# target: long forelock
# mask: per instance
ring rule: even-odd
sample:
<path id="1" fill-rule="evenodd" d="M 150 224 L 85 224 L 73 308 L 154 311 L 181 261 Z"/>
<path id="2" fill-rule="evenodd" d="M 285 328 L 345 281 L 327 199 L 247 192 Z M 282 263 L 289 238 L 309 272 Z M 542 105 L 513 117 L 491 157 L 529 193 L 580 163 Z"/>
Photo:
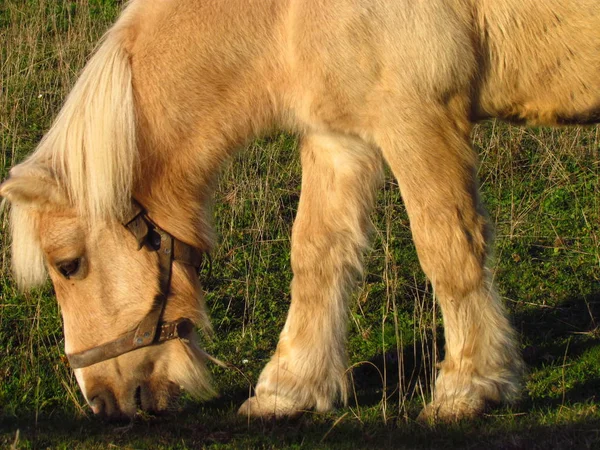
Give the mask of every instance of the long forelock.
<path id="1" fill-rule="evenodd" d="M 10 208 L 10 223 L 12 263 L 13 275 L 20 289 L 26 290 L 43 284 L 47 278 L 47 272 L 44 261 L 44 257 L 41 245 L 37 231 L 37 226 L 38 214 L 30 207 L 19 204 L 13 204 Z"/>
<path id="2" fill-rule="evenodd" d="M 106 34 L 96 52 L 84 69 L 52 126 L 30 158 L 51 166 L 58 181 L 64 188 L 80 215 L 91 220 L 116 218 L 121 220 L 130 206 L 131 193 L 138 162 L 136 142 L 136 127 L 130 58 L 124 44 L 124 31 L 116 26 Z"/>

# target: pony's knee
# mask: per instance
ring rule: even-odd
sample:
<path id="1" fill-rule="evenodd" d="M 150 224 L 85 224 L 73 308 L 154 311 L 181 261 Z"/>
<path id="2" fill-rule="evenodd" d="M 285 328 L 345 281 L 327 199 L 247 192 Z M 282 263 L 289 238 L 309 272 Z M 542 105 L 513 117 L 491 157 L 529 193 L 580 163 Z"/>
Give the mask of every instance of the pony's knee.
<path id="1" fill-rule="evenodd" d="M 473 212 L 469 212 L 469 219 L 456 215 L 451 219 L 446 219 L 442 213 L 424 222 L 421 227 L 413 225 L 413 234 L 422 269 L 435 286 L 437 293 L 454 297 L 461 297 L 480 287 L 484 281 L 485 275 L 485 265 L 487 254 L 488 227 L 483 216 Z"/>
<path id="2" fill-rule="evenodd" d="M 360 139 L 331 133 L 309 134 L 303 138 L 301 153 L 303 174 L 302 189 L 298 211 L 292 232 L 292 266 L 295 273 L 300 273 L 304 265 L 334 266 L 339 267 L 347 265 L 349 260 L 351 266 L 360 266 L 360 253 L 368 244 L 368 237 L 371 226 L 369 215 L 374 204 L 375 190 L 381 178 L 381 157 L 378 152 L 367 145 Z"/>

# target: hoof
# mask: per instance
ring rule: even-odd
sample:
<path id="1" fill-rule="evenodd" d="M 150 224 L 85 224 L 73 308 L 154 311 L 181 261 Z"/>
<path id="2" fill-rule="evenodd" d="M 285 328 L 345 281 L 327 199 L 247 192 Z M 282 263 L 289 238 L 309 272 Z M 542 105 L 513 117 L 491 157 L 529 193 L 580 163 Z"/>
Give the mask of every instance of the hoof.
<path id="1" fill-rule="evenodd" d="M 297 417 L 305 411 L 297 402 L 291 399 L 281 396 L 266 394 L 252 397 L 246 400 L 238 410 L 238 414 L 249 417 L 262 418 L 276 418 L 274 419 Z"/>
<path id="2" fill-rule="evenodd" d="M 481 415 L 485 409 L 485 401 L 477 398 L 458 398 L 454 397 L 452 398 L 444 399 L 444 401 L 435 401 L 425 406 L 417 418 L 419 422 L 431 425 L 438 423 L 454 423 L 463 420 L 473 419 Z"/>

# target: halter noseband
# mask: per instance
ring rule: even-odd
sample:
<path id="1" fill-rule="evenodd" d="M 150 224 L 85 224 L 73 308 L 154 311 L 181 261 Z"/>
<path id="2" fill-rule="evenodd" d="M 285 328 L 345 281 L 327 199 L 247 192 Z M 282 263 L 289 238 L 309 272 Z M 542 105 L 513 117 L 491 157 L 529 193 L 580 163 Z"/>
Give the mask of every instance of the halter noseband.
<path id="1" fill-rule="evenodd" d="M 175 260 L 187 265 L 194 266 L 198 272 L 202 263 L 203 253 L 199 250 L 179 240 L 155 224 L 148 216 L 146 212 L 135 200 L 132 214 L 123 224 L 136 238 L 138 245 L 138 250 L 144 247 L 157 253 L 159 264 L 159 293 L 155 296 L 152 308 L 140 322 L 135 330 L 129 332 L 114 340 L 80 352 L 67 354 L 70 366 L 74 369 L 83 368 L 113 358 L 140 348 L 178 338 L 184 338 L 190 335 L 194 328 L 193 322 L 187 318 L 182 318 L 169 322 L 161 321 L 170 290 L 173 262 Z"/>

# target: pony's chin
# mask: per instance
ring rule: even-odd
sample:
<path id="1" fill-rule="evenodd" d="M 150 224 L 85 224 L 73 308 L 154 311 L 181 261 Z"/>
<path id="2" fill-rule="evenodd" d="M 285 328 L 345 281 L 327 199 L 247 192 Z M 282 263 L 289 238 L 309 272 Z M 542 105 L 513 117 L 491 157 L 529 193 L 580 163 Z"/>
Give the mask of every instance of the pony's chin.
<path id="1" fill-rule="evenodd" d="M 212 386 L 210 373 L 206 365 L 207 360 L 204 354 L 199 348 L 194 339 L 188 341 L 177 341 L 173 343 L 175 348 L 171 349 L 170 361 L 167 368 L 168 372 L 167 378 L 176 385 L 195 399 L 205 401 L 218 395 Z"/>

